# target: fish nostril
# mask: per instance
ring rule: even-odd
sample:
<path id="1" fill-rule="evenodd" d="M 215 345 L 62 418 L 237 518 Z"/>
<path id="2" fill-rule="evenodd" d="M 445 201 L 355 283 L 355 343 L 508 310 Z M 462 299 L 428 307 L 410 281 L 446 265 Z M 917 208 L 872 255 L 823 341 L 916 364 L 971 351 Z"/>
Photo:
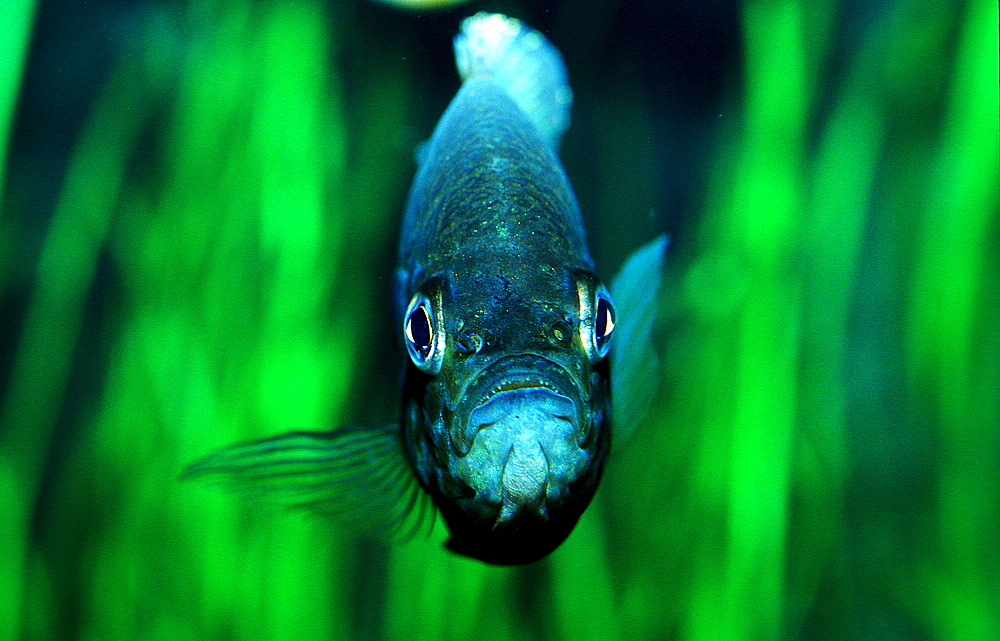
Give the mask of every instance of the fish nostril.
<path id="1" fill-rule="evenodd" d="M 562 347 L 570 343 L 573 334 L 573 330 L 571 324 L 564 320 L 560 320 L 551 327 L 547 337 L 550 343 L 557 346 Z"/>
<path id="2" fill-rule="evenodd" d="M 455 345 L 456 351 L 459 355 L 466 356 L 470 356 L 476 354 L 481 350 L 483 343 L 483 339 L 478 334 L 470 333 L 458 335 Z"/>

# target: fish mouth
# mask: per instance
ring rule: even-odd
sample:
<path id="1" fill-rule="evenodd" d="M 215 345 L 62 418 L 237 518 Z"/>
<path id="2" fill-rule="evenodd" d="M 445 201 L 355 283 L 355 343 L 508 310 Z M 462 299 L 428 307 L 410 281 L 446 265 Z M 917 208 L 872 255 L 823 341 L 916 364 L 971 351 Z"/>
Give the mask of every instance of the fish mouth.
<path id="1" fill-rule="evenodd" d="M 533 515 L 548 518 L 548 506 L 558 503 L 588 466 L 592 457 L 584 446 L 590 431 L 590 419 L 582 392 L 565 369 L 553 362 L 541 357 L 528 355 L 503 358 L 483 370 L 466 390 L 466 401 L 460 405 L 450 430 L 451 439 L 458 457 L 454 460 L 455 471 L 476 493 L 476 499 L 498 508 L 496 525 L 509 520 L 527 507 Z"/>
<path id="2" fill-rule="evenodd" d="M 543 357 L 531 354 L 510 356 L 498 360 L 486 367 L 466 386 L 462 401 L 454 408 L 450 429 L 452 445 L 460 458 L 468 455 L 479 431 L 497 423 L 496 412 L 486 411 L 528 399 L 538 400 L 538 408 L 547 408 L 554 418 L 573 424 L 577 443 L 582 446 L 588 435 L 590 425 L 585 405 L 590 396 L 561 365 Z"/>

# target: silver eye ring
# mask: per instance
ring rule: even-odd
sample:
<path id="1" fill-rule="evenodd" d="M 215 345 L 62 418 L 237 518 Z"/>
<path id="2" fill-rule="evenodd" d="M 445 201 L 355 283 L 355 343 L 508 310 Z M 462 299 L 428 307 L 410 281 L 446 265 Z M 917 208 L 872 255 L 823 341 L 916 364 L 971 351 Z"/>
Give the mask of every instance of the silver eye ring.
<path id="1" fill-rule="evenodd" d="M 603 284 L 597 283 L 596 288 L 593 283 L 583 280 L 578 285 L 578 295 L 580 307 L 580 336 L 589 358 L 592 363 L 597 363 L 605 357 L 610 349 L 617 320 L 615 308 L 607 289 Z"/>
<path id="2" fill-rule="evenodd" d="M 403 326 L 403 334 L 408 353 L 414 365 L 426 373 L 435 374 L 440 371 L 445 343 L 444 323 L 441 314 L 440 305 L 433 304 L 430 298 L 418 291 L 411 299 L 404 317 Z"/>

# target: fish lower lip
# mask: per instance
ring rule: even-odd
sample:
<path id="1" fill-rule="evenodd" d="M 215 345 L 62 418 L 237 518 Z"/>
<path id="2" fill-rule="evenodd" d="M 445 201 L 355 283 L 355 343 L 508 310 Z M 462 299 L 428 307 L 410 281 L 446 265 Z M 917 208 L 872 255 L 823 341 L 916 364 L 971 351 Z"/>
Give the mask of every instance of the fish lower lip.
<path id="1" fill-rule="evenodd" d="M 497 387 L 498 391 L 470 412 L 460 440 L 468 447 L 455 461 L 457 471 L 476 492 L 476 496 L 485 503 L 497 506 L 497 524 L 509 520 L 526 508 L 537 517 L 546 518 L 548 503 L 565 495 L 566 489 L 582 473 L 591 456 L 578 445 L 578 413 L 575 401 L 543 384 L 526 384 L 522 381 L 515 384 L 505 384 Z"/>
<path id="2" fill-rule="evenodd" d="M 566 428 L 571 429 L 581 442 L 589 428 L 586 413 L 580 404 L 586 404 L 578 385 L 568 371 L 556 362 L 535 354 L 519 354 L 505 357 L 492 362 L 467 384 L 460 396 L 462 400 L 456 404 L 448 428 L 454 453 L 461 457 L 467 456 L 479 432 L 513 412 L 511 408 L 518 407 L 534 418 L 522 422 L 520 429 L 528 429 L 532 422 L 536 424 L 553 423 L 553 428 L 561 432 Z"/>

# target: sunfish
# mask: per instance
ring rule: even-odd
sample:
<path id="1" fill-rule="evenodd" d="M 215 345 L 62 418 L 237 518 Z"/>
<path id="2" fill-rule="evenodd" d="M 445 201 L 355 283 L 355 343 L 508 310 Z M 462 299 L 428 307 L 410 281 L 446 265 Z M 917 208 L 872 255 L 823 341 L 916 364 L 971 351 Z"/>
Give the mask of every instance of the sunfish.
<path id="1" fill-rule="evenodd" d="M 335 516 L 348 527 L 385 537 L 406 538 L 432 509 L 441 512 L 449 531 L 449 549 L 492 564 L 527 564 L 548 555 L 566 539 L 595 495 L 612 443 L 641 420 L 657 387 L 659 361 L 652 344 L 666 240 L 662 235 L 632 254 L 608 289 L 595 273 L 576 199 L 556 152 L 567 125 L 572 97 L 560 53 L 538 32 L 504 15 L 481 13 L 465 20 L 453 45 L 463 83 L 423 149 L 403 219 L 395 281 L 399 334 L 406 353 L 398 424 L 341 428 L 322 433 L 298 432 L 226 448 L 188 466 L 184 476 L 219 479 L 240 493 Z"/>

